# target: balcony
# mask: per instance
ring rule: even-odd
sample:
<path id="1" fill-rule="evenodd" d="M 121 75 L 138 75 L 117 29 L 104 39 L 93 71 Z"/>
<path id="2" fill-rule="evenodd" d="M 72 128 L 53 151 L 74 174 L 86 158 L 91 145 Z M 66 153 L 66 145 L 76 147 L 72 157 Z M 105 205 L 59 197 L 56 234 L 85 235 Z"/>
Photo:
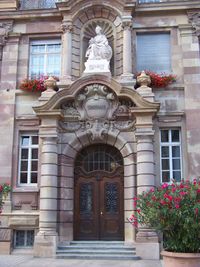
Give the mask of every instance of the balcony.
<path id="1" fill-rule="evenodd" d="M 19 9 L 22 10 L 40 9 L 47 9 L 56 8 L 56 2 L 61 2 L 61 0 L 60 1 L 58 0 L 19 0 Z"/>

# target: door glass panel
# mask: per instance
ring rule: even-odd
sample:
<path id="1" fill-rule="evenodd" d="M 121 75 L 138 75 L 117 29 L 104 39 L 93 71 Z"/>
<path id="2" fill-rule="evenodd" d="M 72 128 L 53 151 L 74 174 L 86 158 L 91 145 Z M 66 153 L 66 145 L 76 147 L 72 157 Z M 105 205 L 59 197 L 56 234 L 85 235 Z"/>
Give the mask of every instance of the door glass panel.
<path id="1" fill-rule="evenodd" d="M 97 145 L 97 146 L 93 147 L 93 146 L 87 148 L 87 150 L 83 150 L 79 155 L 76 162 L 76 166 L 78 166 L 83 167 L 83 168 L 86 172 L 90 172 L 98 170 L 104 171 L 111 172 L 116 168 L 113 167 L 119 166 L 123 166 L 123 160 L 121 155 L 119 151 L 113 147 Z"/>
<path id="2" fill-rule="evenodd" d="M 87 213 L 91 213 L 92 211 L 92 183 L 86 183 L 88 184 L 84 183 L 86 184 L 81 184 L 80 187 L 80 211 L 82 214 Z"/>
<path id="3" fill-rule="evenodd" d="M 105 197 L 106 199 L 105 204 L 105 208 L 107 213 L 116 213 L 118 210 L 118 193 L 119 195 L 117 184 L 115 183 L 106 183 L 105 186 Z"/>

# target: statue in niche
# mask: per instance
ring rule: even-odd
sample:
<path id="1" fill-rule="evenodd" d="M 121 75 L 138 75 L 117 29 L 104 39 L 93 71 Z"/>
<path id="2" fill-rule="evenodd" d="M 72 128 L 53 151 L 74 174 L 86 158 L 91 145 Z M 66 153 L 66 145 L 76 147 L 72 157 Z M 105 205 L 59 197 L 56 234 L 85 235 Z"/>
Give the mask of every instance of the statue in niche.
<path id="1" fill-rule="evenodd" d="M 89 44 L 89 46 L 86 52 L 86 56 L 88 59 L 89 60 L 107 60 L 109 63 L 112 56 L 112 48 L 109 46 L 107 38 L 102 32 L 102 28 L 101 27 L 97 25 L 95 30 L 96 34 L 96 36 L 95 37 L 90 39 Z"/>

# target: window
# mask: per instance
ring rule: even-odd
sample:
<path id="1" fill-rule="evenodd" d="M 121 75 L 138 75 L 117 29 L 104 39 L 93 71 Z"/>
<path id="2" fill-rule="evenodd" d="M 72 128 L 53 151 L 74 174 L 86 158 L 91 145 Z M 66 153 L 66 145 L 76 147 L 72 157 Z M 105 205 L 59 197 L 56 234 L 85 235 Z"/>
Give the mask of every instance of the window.
<path id="1" fill-rule="evenodd" d="M 29 74 L 30 78 L 37 78 L 46 75 L 51 75 L 58 76 L 60 75 L 61 55 L 61 45 L 60 40 L 49 40 L 45 41 L 32 41 L 30 45 L 30 57 Z"/>
<path id="2" fill-rule="evenodd" d="M 19 0 L 20 6 L 19 4 L 19 8 L 22 10 L 31 9 L 39 9 L 52 8 L 56 8 L 55 2 L 57 1 L 55 0 Z"/>
<path id="3" fill-rule="evenodd" d="M 34 241 L 34 230 L 15 230 L 14 233 L 14 248 L 20 248 L 29 247 L 33 247 Z"/>
<path id="4" fill-rule="evenodd" d="M 36 135 L 23 135 L 21 136 L 20 145 L 20 150 L 19 173 L 19 184 L 22 185 L 30 185 L 35 184 L 37 183 L 38 169 L 38 136 Z"/>
<path id="5" fill-rule="evenodd" d="M 144 33 L 146 34 L 137 34 L 137 47 L 136 45 L 137 53 L 137 71 L 148 70 L 160 73 L 164 72 L 169 73 L 171 72 L 170 47 L 170 34 L 168 33 L 156 33 L 148 34 Z"/>
<path id="6" fill-rule="evenodd" d="M 160 131 L 161 144 L 160 148 L 161 158 L 161 176 L 162 182 L 170 182 L 172 178 L 178 182 L 180 182 L 182 178 L 181 167 L 181 149 L 180 132 L 178 129 L 174 129 L 168 130 L 169 129 L 164 129 Z"/>

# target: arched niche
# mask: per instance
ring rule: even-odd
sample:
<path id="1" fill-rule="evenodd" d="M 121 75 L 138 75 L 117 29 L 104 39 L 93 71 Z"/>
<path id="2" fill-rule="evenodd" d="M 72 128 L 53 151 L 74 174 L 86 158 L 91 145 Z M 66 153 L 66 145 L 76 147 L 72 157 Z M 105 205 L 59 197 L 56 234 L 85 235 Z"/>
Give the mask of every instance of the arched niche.
<path id="1" fill-rule="evenodd" d="M 95 29 L 98 24 L 102 29 L 103 34 L 107 37 L 109 45 L 111 46 L 113 53 L 110 63 L 110 70 L 113 77 L 114 75 L 114 53 L 116 46 L 116 41 L 115 43 L 116 37 L 116 31 L 111 22 L 107 20 L 101 19 L 93 19 L 95 20 L 90 20 L 89 22 L 85 24 L 81 32 L 82 53 L 81 58 L 81 72 L 83 72 L 85 68 L 84 63 L 86 62 L 87 58 L 85 57 L 86 51 L 89 45 L 89 40 L 94 37 L 96 36 L 96 34 Z"/>
<path id="2" fill-rule="evenodd" d="M 122 49 L 123 45 L 122 34 L 122 23 L 120 13 L 110 6 L 102 5 L 101 4 L 89 6 L 79 10 L 73 18 L 73 24 L 72 47 L 72 75 L 74 79 L 76 79 L 81 76 L 85 68 L 84 63 L 87 59 L 85 56 L 86 49 L 87 49 L 90 38 L 95 36 L 95 29 L 96 25 L 100 25 L 102 28 L 104 33 L 108 39 L 108 41 L 113 50 L 113 55 L 111 61 L 111 72 L 113 76 L 120 76 L 122 73 Z"/>

